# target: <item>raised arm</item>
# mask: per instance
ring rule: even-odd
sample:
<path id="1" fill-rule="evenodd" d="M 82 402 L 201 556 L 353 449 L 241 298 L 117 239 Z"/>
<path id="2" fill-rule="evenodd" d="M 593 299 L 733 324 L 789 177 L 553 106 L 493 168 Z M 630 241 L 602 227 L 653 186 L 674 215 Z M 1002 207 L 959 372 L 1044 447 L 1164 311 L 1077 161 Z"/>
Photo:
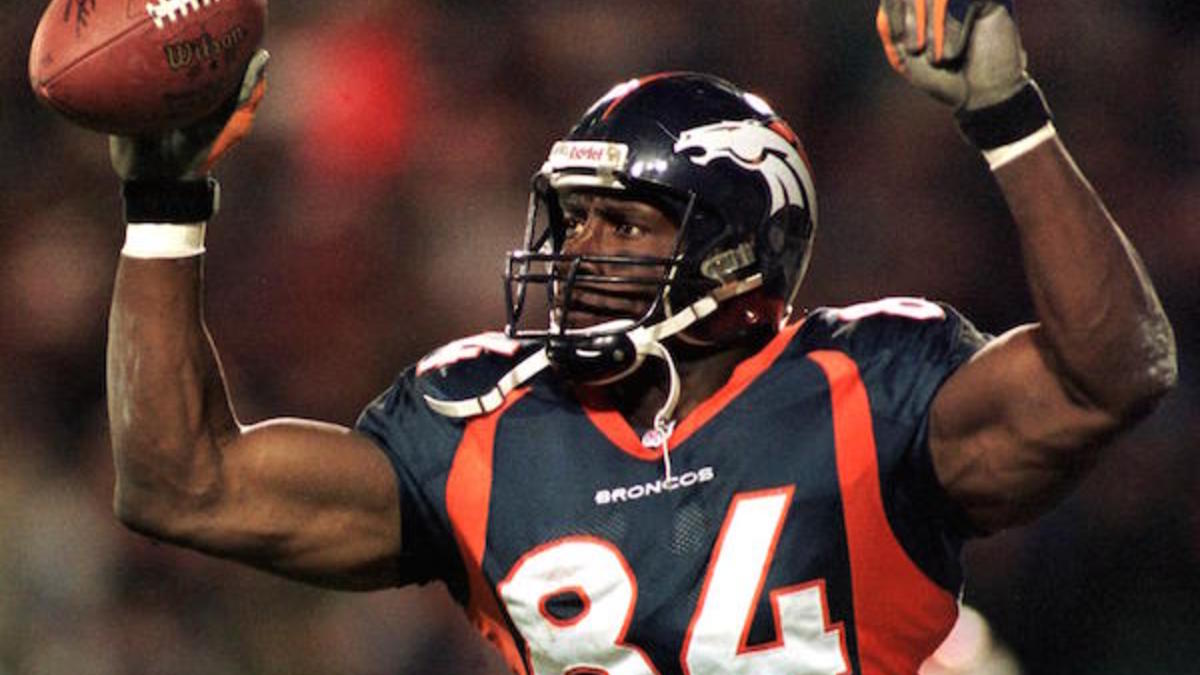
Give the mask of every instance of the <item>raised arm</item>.
<path id="1" fill-rule="evenodd" d="M 235 418 L 215 350 L 203 323 L 202 230 L 193 224 L 209 216 L 203 180 L 217 155 L 246 130 L 261 89 L 261 61 L 256 63 L 232 122 L 226 126 L 227 111 L 217 119 L 163 139 L 113 139 L 114 165 L 126 183 L 127 204 L 132 221 L 161 223 L 131 227 L 118 269 L 109 323 L 108 366 L 108 402 L 116 481 L 114 508 L 122 523 L 149 536 L 302 580 L 341 588 L 372 588 L 390 585 L 397 579 L 396 553 L 399 549 L 399 513 L 395 482 L 387 459 L 370 441 L 340 426 L 300 420 L 277 420 L 243 428 Z M 222 128 L 226 131 L 215 146 L 211 145 Z"/>
<path id="2" fill-rule="evenodd" d="M 1038 322 L 1017 328 L 993 341 L 951 377 L 937 394 L 931 411 L 930 447 L 939 479 L 976 525 L 988 531 L 1029 520 L 1049 509 L 1078 482 L 1109 440 L 1141 419 L 1176 381 L 1176 362 L 1173 332 L 1138 256 L 1056 136 L 1039 93 L 1029 79 L 1009 2 L 952 2 L 942 17 L 930 6 L 925 37 L 913 35 L 915 8 L 911 0 L 885 0 L 880 11 L 880 31 L 893 63 L 917 85 L 955 105 L 962 130 L 983 149 L 1013 215 Z"/>

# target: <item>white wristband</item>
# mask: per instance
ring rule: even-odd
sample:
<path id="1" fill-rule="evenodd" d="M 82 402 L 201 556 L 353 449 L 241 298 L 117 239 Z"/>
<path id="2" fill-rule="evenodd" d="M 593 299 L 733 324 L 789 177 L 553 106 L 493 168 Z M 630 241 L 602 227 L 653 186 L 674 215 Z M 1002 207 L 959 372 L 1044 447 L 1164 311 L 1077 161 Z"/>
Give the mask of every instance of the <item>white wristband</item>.
<path id="1" fill-rule="evenodd" d="M 132 223 L 127 226 L 125 242 L 120 254 L 128 257 L 143 259 L 174 259 L 196 256 L 205 253 L 204 245 L 206 222 L 185 224 Z"/>
<path id="2" fill-rule="evenodd" d="M 1008 144 L 988 150 L 981 151 L 990 168 L 993 171 L 1027 153 L 1044 142 L 1057 136 L 1056 130 L 1052 122 L 1047 122 L 1043 127 L 1023 138 Z"/>

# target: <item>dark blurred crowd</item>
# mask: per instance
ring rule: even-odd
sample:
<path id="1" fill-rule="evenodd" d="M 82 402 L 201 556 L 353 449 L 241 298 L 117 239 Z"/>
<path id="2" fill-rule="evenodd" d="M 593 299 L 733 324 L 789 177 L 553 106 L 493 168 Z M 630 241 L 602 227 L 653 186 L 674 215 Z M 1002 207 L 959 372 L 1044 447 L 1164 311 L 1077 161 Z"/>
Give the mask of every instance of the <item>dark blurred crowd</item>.
<path id="1" fill-rule="evenodd" d="M 347 423 L 400 369 L 443 341 L 503 323 L 502 256 L 522 235 L 528 178 L 552 144 L 592 100 L 622 79 L 665 69 L 706 70 L 728 77 L 767 98 L 801 133 L 816 170 L 821 212 L 816 254 L 802 297 L 807 306 L 846 303 L 889 295 L 917 295 L 949 301 L 993 334 L 1033 317 L 1005 208 L 980 158 L 960 140 L 947 112 L 892 75 L 875 41 L 873 3 L 695 0 L 581 2 L 433 0 L 274 3 L 266 45 L 273 53 L 269 92 L 254 133 L 220 168 L 223 208 L 208 230 L 207 312 L 243 422 L 291 414 Z M 439 586 L 362 595 L 324 592 L 147 541 L 121 528 L 113 518 L 104 390 L 105 314 L 123 232 L 118 191 L 101 136 L 72 127 L 36 103 L 27 84 L 25 55 L 43 3 L 6 1 L 0 15 L 0 619 L 0 674 L 360 674 L 501 672 Z M 969 545 L 966 598 L 1026 673 L 1200 673 L 1200 387 L 1195 358 L 1200 319 L 1200 5 L 1192 0 L 1063 0 L 1019 3 L 1030 63 L 1057 115 L 1061 135 L 1144 257 L 1178 332 L 1183 382 L 1151 419 L 1111 449 L 1082 489 L 1040 522 Z"/>

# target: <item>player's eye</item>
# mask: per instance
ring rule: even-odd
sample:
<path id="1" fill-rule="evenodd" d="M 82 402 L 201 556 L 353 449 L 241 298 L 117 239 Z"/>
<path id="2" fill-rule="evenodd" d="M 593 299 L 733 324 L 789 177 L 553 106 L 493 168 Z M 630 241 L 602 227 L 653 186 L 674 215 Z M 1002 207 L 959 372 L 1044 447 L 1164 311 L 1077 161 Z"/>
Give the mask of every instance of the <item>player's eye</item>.
<path id="1" fill-rule="evenodd" d="M 586 220 L 586 215 L 577 211 L 565 211 L 562 219 L 565 238 L 570 239 L 580 235 Z"/>
<path id="2" fill-rule="evenodd" d="M 613 228 L 617 235 L 624 238 L 634 238 L 639 237 L 645 234 L 645 229 L 639 225 L 628 221 L 619 221 L 613 223 Z"/>

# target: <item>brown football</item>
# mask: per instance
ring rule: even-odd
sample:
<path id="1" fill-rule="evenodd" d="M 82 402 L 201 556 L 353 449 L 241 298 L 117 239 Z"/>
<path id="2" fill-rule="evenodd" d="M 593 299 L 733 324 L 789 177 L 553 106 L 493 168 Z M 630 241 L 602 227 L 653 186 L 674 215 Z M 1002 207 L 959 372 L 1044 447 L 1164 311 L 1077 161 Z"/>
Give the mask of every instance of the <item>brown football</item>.
<path id="1" fill-rule="evenodd" d="M 79 125 L 99 131 L 127 135 L 146 135 L 184 126 L 215 110 L 237 90 L 247 63 L 262 40 L 267 14 L 267 0 L 51 0 L 39 23 L 31 46 L 29 68 L 32 87 L 41 100 Z"/>

